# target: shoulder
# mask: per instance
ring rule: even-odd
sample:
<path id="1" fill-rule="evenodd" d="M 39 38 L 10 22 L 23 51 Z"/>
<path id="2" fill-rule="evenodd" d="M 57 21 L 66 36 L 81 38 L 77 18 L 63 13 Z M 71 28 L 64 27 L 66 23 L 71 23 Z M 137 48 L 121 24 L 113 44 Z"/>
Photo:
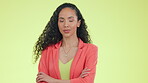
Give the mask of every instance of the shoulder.
<path id="1" fill-rule="evenodd" d="M 49 45 L 41 52 L 43 53 L 45 53 L 43 52 L 48 53 L 46 52 L 51 53 L 51 51 L 55 51 L 56 50 L 60 47 L 61 43 L 61 41 L 60 41 L 55 44 Z"/>
<path id="2" fill-rule="evenodd" d="M 98 46 L 94 44 L 90 43 L 84 43 L 84 48 L 86 48 L 90 50 L 98 50 Z"/>
<path id="3" fill-rule="evenodd" d="M 53 49 L 53 45 L 49 45 L 51 46 L 47 46 L 42 52 L 46 51 L 50 49 Z"/>
<path id="4" fill-rule="evenodd" d="M 88 43 L 84 43 L 84 46 L 83 49 L 84 47 L 83 52 L 84 50 L 87 57 L 93 56 L 96 57 L 98 56 L 98 46 L 94 44 Z"/>
<path id="5" fill-rule="evenodd" d="M 92 60 L 92 62 L 96 60 L 97 60 L 98 56 L 98 46 L 94 44 L 88 43 L 84 43 L 83 51 L 84 51 L 86 59 L 86 61 Z"/>
<path id="6" fill-rule="evenodd" d="M 47 46 L 44 50 L 43 49 L 41 53 L 43 57 L 44 56 L 48 54 L 46 53 L 50 53 L 48 52 L 52 51 L 53 48 L 54 50 L 54 45 L 49 45 L 51 46 Z"/>

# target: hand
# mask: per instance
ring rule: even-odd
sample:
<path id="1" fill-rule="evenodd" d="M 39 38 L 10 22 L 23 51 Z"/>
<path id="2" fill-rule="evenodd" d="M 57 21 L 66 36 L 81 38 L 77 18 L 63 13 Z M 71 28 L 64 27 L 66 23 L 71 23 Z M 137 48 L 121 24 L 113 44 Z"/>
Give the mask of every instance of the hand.
<path id="1" fill-rule="evenodd" d="M 53 83 L 56 79 L 53 78 L 46 74 L 42 72 L 39 72 L 37 75 L 36 81 L 37 83 L 40 82 L 44 82 L 42 81 L 49 83 Z"/>
<path id="2" fill-rule="evenodd" d="M 80 76 L 81 77 L 83 78 L 89 75 L 87 74 L 91 72 L 87 72 L 91 70 L 86 67 L 82 72 Z"/>

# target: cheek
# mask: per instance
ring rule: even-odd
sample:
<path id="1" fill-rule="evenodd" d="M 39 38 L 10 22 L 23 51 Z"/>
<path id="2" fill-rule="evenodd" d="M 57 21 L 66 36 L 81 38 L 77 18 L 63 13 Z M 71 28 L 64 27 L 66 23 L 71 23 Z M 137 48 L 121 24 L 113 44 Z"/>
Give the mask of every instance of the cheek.
<path id="1" fill-rule="evenodd" d="M 76 24 L 75 26 L 74 24 L 71 28 L 72 33 L 75 33 L 77 30 Z"/>
<path id="2" fill-rule="evenodd" d="M 78 29 L 77 28 L 77 25 L 75 24 L 71 24 L 71 28 L 74 30 Z"/>
<path id="3" fill-rule="evenodd" d="M 59 30 L 60 29 L 62 29 L 63 25 L 60 23 L 58 23 Z"/>
<path id="4" fill-rule="evenodd" d="M 76 28 L 77 27 L 77 23 L 75 22 L 71 23 L 68 25 L 73 28 Z"/>
<path id="5" fill-rule="evenodd" d="M 61 33 L 62 30 L 62 25 L 60 24 L 58 24 L 58 27 L 61 34 L 62 32 Z"/>
<path id="6" fill-rule="evenodd" d="M 61 27 L 61 25 L 62 24 L 58 23 L 58 27 Z"/>

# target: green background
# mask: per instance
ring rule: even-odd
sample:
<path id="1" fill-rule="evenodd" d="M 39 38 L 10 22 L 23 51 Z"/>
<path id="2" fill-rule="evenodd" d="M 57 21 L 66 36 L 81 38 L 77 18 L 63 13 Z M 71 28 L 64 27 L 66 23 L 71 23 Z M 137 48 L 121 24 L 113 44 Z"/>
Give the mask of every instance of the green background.
<path id="1" fill-rule="evenodd" d="M 35 80 L 37 72 L 37 67 L 38 63 L 32 65 L 32 55 L 33 47 L 39 36 L 42 32 L 54 11 L 58 6 L 64 2 L 71 2 L 77 5 L 84 17 L 88 26 L 88 29 L 92 38 L 94 44 L 99 47 L 99 53 L 95 83 L 148 83 L 148 5 L 148 0 L 0 0 L 0 83 L 35 83 Z"/>

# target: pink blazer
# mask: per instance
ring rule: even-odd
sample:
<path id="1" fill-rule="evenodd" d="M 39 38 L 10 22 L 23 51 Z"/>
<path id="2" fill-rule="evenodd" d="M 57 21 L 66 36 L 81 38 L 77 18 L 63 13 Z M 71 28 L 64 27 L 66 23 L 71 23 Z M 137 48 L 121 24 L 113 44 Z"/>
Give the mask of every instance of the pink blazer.
<path id="1" fill-rule="evenodd" d="M 98 55 L 98 47 L 92 44 L 85 43 L 80 39 L 79 38 L 78 50 L 75 56 L 71 65 L 70 72 L 70 83 L 94 83 L 95 73 L 96 75 L 96 67 Z M 43 72 L 54 78 L 59 79 L 61 79 L 60 74 L 58 62 L 59 60 L 58 53 L 59 55 L 59 49 L 61 45 L 62 42 L 60 40 L 57 44 L 53 45 L 52 45 L 48 47 L 44 50 L 43 49 L 42 53 L 39 63 L 38 68 L 38 72 Z M 89 75 L 83 78 L 79 77 L 82 72 L 82 70 L 86 67 L 90 69 L 91 69 L 89 74 L 87 74 Z M 47 83 L 45 82 L 39 82 L 42 83 Z"/>

